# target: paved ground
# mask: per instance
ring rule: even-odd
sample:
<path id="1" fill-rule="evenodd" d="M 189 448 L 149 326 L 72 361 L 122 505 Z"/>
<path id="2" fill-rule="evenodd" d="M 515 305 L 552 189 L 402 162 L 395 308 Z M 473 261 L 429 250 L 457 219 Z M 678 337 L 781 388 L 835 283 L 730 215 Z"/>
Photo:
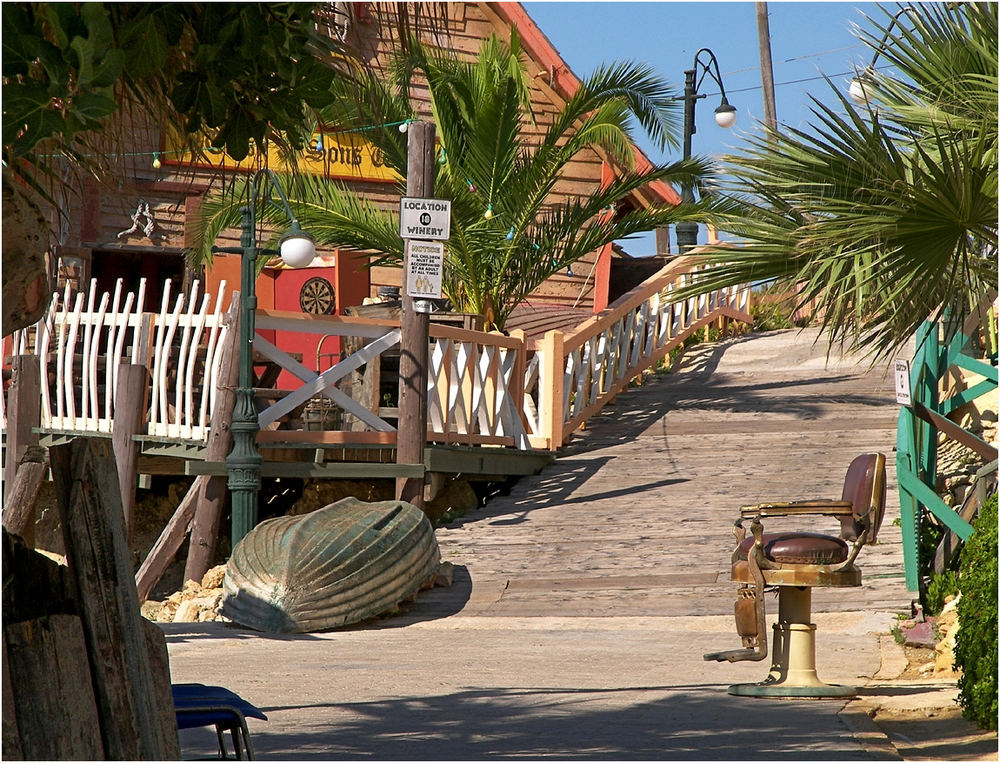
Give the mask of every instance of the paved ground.
<path id="1" fill-rule="evenodd" d="M 732 341 L 692 356 L 682 373 L 657 376 L 621 395 L 550 467 L 437 533 L 444 559 L 456 565 L 455 585 L 426 593 L 402 616 L 345 631 L 296 637 L 267 636 L 219 624 L 166 625 L 173 680 L 226 685 L 266 710 L 269 722 L 250 722 L 260 759 L 481 759 L 492 758 L 764 760 L 785 759 L 898 759 L 905 744 L 871 721 L 894 706 L 925 721 L 953 703 L 954 684 L 885 682 L 901 673 L 899 650 L 888 635 L 895 614 L 910 609 L 903 577 L 893 456 L 895 417 L 891 377 L 852 358 L 827 360 L 809 333 L 782 332 Z M 889 457 L 889 508 L 879 545 L 862 553 L 863 588 L 815 593 L 819 675 L 828 681 L 863 686 L 858 701 L 742 699 L 726 694 L 728 683 L 761 680 L 767 669 L 759 663 L 707 664 L 701 654 L 739 646 L 731 624 L 733 588 L 725 572 L 731 548 L 730 528 L 737 505 L 772 498 L 838 497 L 845 469 L 854 454 L 879 449 Z M 187 731 L 181 739 L 187 755 L 210 752 L 212 737 Z M 935 758 L 942 749 L 897 732 L 914 744 L 909 755 Z M 973 759 L 982 752 L 959 741 L 948 759 Z"/>

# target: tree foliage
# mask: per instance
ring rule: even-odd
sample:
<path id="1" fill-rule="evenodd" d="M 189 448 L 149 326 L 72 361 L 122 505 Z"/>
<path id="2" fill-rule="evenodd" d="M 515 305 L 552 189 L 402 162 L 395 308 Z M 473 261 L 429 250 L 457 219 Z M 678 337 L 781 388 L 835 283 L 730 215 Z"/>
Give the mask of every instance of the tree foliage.
<path id="1" fill-rule="evenodd" d="M 483 314 L 491 326 L 502 327 L 511 310 L 548 277 L 611 241 L 704 213 L 702 207 L 669 207 L 635 210 L 616 207 L 627 195 L 655 180 L 692 181 L 703 179 L 708 166 L 700 160 L 639 170 L 634 167 L 633 119 L 660 145 L 673 141 L 676 105 L 671 88 L 647 67 L 629 63 L 608 64 L 592 74 L 535 138 L 529 139 L 528 125 L 534 123 L 529 78 L 522 64 L 519 40 L 515 34 L 509 46 L 495 37 L 485 40 L 475 61 L 465 61 L 412 40 L 387 65 L 384 73 L 362 74 L 354 84 L 334 83 L 334 100 L 322 116 L 328 123 L 363 129 L 400 178 L 406 175 L 407 137 L 395 127 L 417 117 L 418 105 L 412 97 L 418 83 L 426 83 L 440 146 L 434 196 L 452 201 L 452 234 L 447 243 L 443 290 L 455 309 Z M 372 253 L 375 264 L 400 264 L 404 252 L 396 215 L 360 198 L 342 184 L 319 177 L 302 176 L 288 181 L 287 194 L 299 220 L 321 243 Z M 552 193 L 568 164 L 583 152 L 597 147 L 626 169 L 610 184 L 562 203 L 552 202 Z M 202 207 L 203 223 L 194 258 L 207 259 L 217 233 L 238 223 L 238 209 L 247 189 L 238 184 L 233 193 L 209 198 Z"/>
<path id="2" fill-rule="evenodd" d="M 315 111 L 329 101 L 329 86 L 337 61 L 332 55 L 338 48 L 332 38 L 319 32 L 314 14 L 318 3 L 188 3 L 168 4 L 120 3 L 7 3 L 3 8 L 3 139 L 6 164 L 31 181 L 57 175 L 56 161 L 70 160 L 86 166 L 109 149 L 108 127 L 128 128 L 130 106 L 160 125 L 170 127 L 193 147 L 202 148 L 204 137 L 238 161 L 247 155 L 251 141 L 269 140 L 301 149 L 313 126 Z"/>
<path id="3" fill-rule="evenodd" d="M 724 284 L 770 281 L 797 289 L 803 306 L 815 299 L 830 340 L 869 350 L 877 358 L 891 353 L 911 337 L 919 324 L 946 309 L 967 311 L 996 280 L 997 236 L 997 8 L 996 4 L 959 3 L 906 5 L 902 13 L 882 8 L 885 16 L 858 35 L 892 66 L 864 73 L 870 103 L 859 108 L 835 88 L 832 106 L 813 98 L 813 123 L 805 131 L 788 127 L 750 137 L 744 154 L 727 158 L 720 226 L 743 239 L 743 246 L 706 255 L 714 267 L 698 288 L 713 289 Z"/>
<path id="4" fill-rule="evenodd" d="M 998 580 L 998 531 L 997 497 L 995 493 L 983 505 L 973 525 L 975 531 L 961 551 L 959 587 L 961 594 L 958 604 L 959 629 L 956 637 L 955 664 L 963 673 L 958 682 L 960 692 L 959 701 L 963 708 L 963 715 L 983 728 L 997 730 L 998 716 L 998 604 L 997 600 Z"/>

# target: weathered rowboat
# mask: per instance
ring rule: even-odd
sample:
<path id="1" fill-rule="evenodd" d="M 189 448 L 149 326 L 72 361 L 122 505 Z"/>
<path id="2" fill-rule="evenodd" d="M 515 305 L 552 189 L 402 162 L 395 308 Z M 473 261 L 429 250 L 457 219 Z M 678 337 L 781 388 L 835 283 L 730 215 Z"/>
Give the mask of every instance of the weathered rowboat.
<path id="1" fill-rule="evenodd" d="M 323 631 L 354 623 L 385 613 L 416 592 L 436 570 L 441 558 L 432 526 L 423 511 L 403 501 L 363 502 L 353 498 L 347 498 L 308 514 L 270 519 L 253 528 L 236 546 L 227 565 L 221 613 L 234 622 L 260 631 L 294 633 Z"/>

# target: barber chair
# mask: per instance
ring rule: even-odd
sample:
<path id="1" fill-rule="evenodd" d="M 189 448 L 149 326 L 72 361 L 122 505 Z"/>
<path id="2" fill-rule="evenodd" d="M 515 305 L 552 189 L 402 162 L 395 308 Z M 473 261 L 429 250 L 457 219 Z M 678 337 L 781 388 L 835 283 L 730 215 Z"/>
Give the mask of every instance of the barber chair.
<path id="1" fill-rule="evenodd" d="M 772 661 L 768 677 L 760 683 L 730 685 L 728 693 L 739 696 L 788 697 L 847 697 L 856 695 L 856 687 L 827 684 L 818 678 L 815 665 L 815 624 L 811 623 L 811 595 L 813 586 L 844 587 L 861 586 L 861 572 L 854 564 L 862 547 L 875 543 L 884 513 L 886 495 L 885 456 L 879 452 L 856 457 L 848 468 L 841 499 L 765 503 L 742 507 L 734 528 L 737 545 L 732 557 L 732 580 L 740 584 L 735 607 L 737 630 L 744 644 L 742 649 L 704 654 L 705 661 L 762 661 L 768 656 L 764 596 L 767 591 L 778 591 L 778 616 L 773 628 Z M 800 517 L 821 515 L 837 517 L 841 525 L 840 537 L 812 532 L 764 532 L 762 520 L 774 517 Z M 742 523 L 751 519 L 749 538 Z"/>

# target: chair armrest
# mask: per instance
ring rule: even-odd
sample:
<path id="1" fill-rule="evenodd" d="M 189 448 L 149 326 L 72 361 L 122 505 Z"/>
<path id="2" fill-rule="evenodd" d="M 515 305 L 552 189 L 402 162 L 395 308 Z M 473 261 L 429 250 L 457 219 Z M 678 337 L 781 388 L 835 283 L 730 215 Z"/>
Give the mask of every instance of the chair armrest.
<path id="1" fill-rule="evenodd" d="M 808 515 L 851 516 L 853 512 L 853 505 L 851 501 L 838 500 L 826 500 L 820 499 L 783 502 L 770 502 L 752 505 L 740 506 L 740 513 L 743 518 L 781 516 Z"/>

